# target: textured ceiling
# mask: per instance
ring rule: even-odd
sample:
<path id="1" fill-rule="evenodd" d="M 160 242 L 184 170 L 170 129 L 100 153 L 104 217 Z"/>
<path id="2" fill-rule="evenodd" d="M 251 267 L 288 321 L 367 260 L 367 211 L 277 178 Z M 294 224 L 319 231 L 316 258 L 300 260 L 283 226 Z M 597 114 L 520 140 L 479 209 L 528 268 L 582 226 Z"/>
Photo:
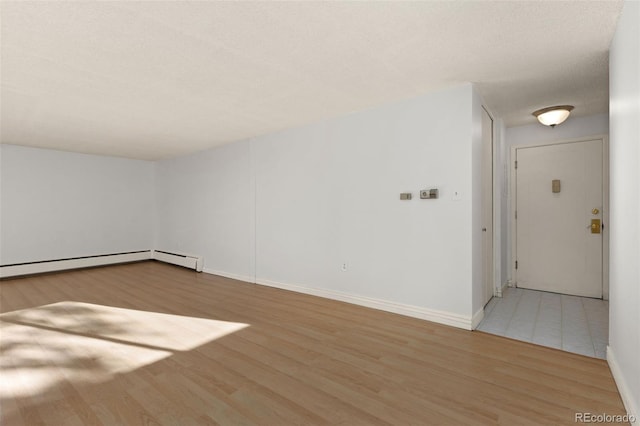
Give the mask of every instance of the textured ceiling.
<path id="1" fill-rule="evenodd" d="M 1 2 L 1 142 L 146 159 L 166 158 L 317 121 L 466 82 L 473 82 L 493 112 L 509 126 L 533 123 L 532 110 L 553 104 L 574 104 L 574 115 L 605 113 L 608 107 L 608 51 L 622 3 L 618 1 L 512 1 L 450 2 Z"/>

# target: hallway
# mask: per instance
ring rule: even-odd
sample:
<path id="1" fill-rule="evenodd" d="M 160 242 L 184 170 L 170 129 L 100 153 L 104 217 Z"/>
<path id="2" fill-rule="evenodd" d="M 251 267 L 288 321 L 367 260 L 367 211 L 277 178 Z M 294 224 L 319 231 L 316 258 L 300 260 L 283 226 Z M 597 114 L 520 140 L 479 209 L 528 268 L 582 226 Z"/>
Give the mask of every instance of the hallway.
<path id="1" fill-rule="evenodd" d="M 608 316 L 609 302 L 603 300 L 508 287 L 501 298 L 493 297 L 485 308 L 485 316 L 477 330 L 489 333 L 601 359 L 606 359 L 606 349 L 608 341 Z"/>

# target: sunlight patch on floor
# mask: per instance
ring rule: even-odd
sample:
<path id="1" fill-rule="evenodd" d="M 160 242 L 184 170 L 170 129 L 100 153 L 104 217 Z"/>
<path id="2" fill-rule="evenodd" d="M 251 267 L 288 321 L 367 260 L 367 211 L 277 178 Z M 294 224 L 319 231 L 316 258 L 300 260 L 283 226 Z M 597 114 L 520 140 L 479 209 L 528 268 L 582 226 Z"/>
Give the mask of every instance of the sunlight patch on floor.
<path id="1" fill-rule="evenodd" d="M 0 315 L 0 398 L 35 397 L 63 380 L 71 383 L 98 383 L 111 379 L 114 374 L 132 371 L 170 356 L 175 352 L 188 351 L 209 342 L 249 326 L 248 324 L 120 308 L 79 302 L 67 301 L 33 308 L 11 312 Z"/>

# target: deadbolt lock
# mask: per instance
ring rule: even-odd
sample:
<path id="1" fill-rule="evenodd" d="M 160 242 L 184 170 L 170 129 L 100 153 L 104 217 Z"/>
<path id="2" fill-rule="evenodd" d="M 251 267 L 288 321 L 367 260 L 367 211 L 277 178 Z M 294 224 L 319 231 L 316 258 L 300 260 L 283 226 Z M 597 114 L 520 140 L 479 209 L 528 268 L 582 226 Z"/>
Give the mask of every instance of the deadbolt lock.
<path id="1" fill-rule="evenodd" d="M 599 209 L 595 208 L 592 209 L 592 214 L 595 215 L 599 214 Z"/>
<path id="2" fill-rule="evenodd" d="M 594 234 L 600 234 L 601 232 L 601 223 L 600 219 L 592 219 L 591 222 L 591 233 Z"/>

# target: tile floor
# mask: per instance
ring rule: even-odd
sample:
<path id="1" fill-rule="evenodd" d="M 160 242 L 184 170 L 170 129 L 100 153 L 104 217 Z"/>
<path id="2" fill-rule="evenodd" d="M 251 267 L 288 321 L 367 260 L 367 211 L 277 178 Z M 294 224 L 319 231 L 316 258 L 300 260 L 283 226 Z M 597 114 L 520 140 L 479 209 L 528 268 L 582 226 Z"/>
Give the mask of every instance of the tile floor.
<path id="1" fill-rule="evenodd" d="M 508 287 L 501 298 L 494 297 L 486 306 L 484 319 L 479 325 L 478 330 L 511 338 L 593 357 L 605 359 L 608 340 L 608 301 L 596 299 Z"/>

